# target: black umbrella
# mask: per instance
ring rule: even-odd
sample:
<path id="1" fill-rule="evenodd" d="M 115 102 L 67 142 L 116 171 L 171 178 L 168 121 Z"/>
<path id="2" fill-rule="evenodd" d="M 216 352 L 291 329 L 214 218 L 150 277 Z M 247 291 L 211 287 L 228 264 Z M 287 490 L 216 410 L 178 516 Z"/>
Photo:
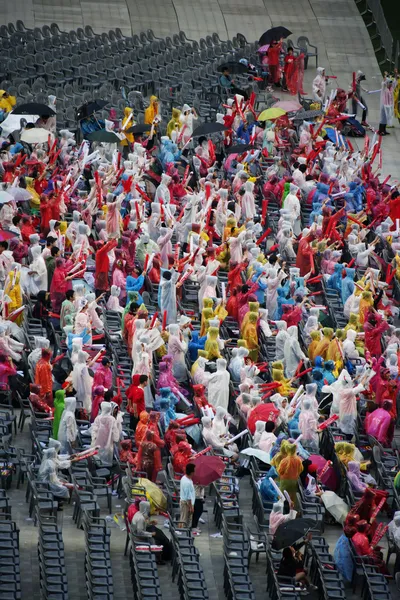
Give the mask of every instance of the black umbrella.
<path id="1" fill-rule="evenodd" d="M 316 522 L 308 519 L 301 518 L 299 519 L 294 519 L 281 524 L 277 529 L 272 543 L 273 549 L 280 550 L 286 547 L 291 546 L 304 537 L 316 524 Z"/>
<path id="2" fill-rule="evenodd" d="M 324 114 L 324 111 L 320 110 L 310 110 L 306 111 L 305 110 L 301 111 L 296 112 L 296 114 L 291 117 L 294 120 L 307 120 L 316 118 Z"/>
<path id="3" fill-rule="evenodd" d="M 278 41 L 283 38 L 284 39 L 288 37 L 293 32 L 282 26 L 278 26 L 280 27 L 275 27 L 270 29 L 263 34 L 259 40 L 259 45 L 262 46 L 269 44 L 274 41 Z"/>
<path id="4" fill-rule="evenodd" d="M 107 131 L 104 129 L 90 133 L 85 136 L 89 141 L 94 141 L 110 143 L 119 143 L 121 140 L 115 133 Z"/>
<path id="5" fill-rule="evenodd" d="M 18 106 L 13 109 L 12 114 L 19 115 L 31 115 L 48 116 L 52 116 L 56 114 L 54 110 L 45 104 L 39 103 L 25 103 L 27 104 L 22 104 Z"/>
<path id="6" fill-rule="evenodd" d="M 126 133 L 139 134 L 140 134 L 148 132 L 152 129 L 150 124 L 137 124 L 123 131 Z"/>
<path id="7" fill-rule="evenodd" d="M 192 137 L 198 137 L 204 135 L 225 131 L 227 128 L 222 124 L 215 122 L 206 122 L 201 125 L 195 129 L 192 135 Z"/>
<path id="8" fill-rule="evenodd" d="M 231 61 L 233 62 L 228 62 L 223 64 L 219 66 L 217 70 L 222 73 L 225 69 L 228 69 L 230 74 L 243 74 L 248 73 L 248 67 L 244 64 L 237 62 Z"/>
<path id="9" fill-rule="evenodd" d="M 226 154 L 239 154 L 252 150 L 256 150 L 256 147 L 252 145 L 248 144 L 237 144 L 226 149 Z"/>
<path id="10" fill-rule="evenodd" d="M 95 112 L 105 107 L 109 102 L 104 100 L 96 99 L 85 104 L 80 107 L 77 111 L 76 115 L 78 120 L 91 116 Z"/>

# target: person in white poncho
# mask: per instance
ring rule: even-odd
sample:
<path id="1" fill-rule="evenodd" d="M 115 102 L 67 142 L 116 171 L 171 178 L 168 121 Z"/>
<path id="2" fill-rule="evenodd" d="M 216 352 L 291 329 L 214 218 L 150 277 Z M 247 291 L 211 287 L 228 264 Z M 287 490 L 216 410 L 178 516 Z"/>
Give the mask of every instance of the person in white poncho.
<path id="1" fill-rule="evenodd" d="M 90 413 L 92 401 L 92 388 L 93 380 L 89 373 L 89 371 L 86 362 L 89 357 L 88 353 L 81 350 L 78 353 L 78 358 L 76 363 L 74 366 L 72 374 L 72 381 L 76 394 L 77 401 L 81 404 L 86 411 Z"/>
<path id="2" fill-rule="evenodd" d="M 72 454 L 72 447 L 76 441 L 77 433 L 77 427 L 75 415 L 76 405 L 76 397 L 69 397 L 65 399 L 65 407 L 61 417 L 58 433 L 58 441 L 61 442 L 61 454 Z"/>
<path id="3" fill-rule="evenodd" d="M 99 446 L 98 457 L 102 464 L 108 466 L 113 464 L 114 444 L 119 442 L 120 433 L 117 421 L 112 414 L 112 406 L 110 402 L 103 401 L 101 404 L 101 414 L 97 416 L 91 428 L 92 441 L 91 445 L 94 447 Z"/>

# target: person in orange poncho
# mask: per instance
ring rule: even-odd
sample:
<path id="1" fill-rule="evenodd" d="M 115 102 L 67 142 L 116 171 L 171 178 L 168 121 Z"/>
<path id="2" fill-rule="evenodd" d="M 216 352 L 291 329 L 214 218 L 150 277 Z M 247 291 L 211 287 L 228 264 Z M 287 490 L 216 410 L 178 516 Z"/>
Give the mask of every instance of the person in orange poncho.
<path id="1" fill-rule="evenodd" d="M 191 445 L 185 441 L 181 441 L 178 445 L 178 450 L 175 454 L 173 458 L 173 468 L 176 475 L 184 475 L 186 466 L 191 458 L 192 450 Z"/>
<path id="2" fill-rule="evenodd" d="M 148 428 L 148 426 L 150 415 L 146 411 L 142 411 L 139 416 L 139 422 L 136 428 L 135 433 L 135 443 L 137 448 L 143 440 L 145 436 L 145 433 Z"/>
<path id="3" fill-rule="evenodd" d="M 297 448 L 296 444 L 288 444 L 287 449 L 287 456 L 280 463 L 277 469 L 280 479 L 280 488 L 282 492 L 287 491 L 292 501 L 296 505 L 297 501 L 298 479 L 303 470 L 303 466 L 301 458 L 297 456 Z"/>
<path id="4" fill-rule="evenodd" d="M 42 352 L 42 357 L 38 362 L 36 366 L 35 373 L 35 384 L 41 387 L 41 395 L 43 399 L 49 406 L 53 406 L 52 381 L 52 367 L 50 363 L 51 351 L 43 347 Z"/>

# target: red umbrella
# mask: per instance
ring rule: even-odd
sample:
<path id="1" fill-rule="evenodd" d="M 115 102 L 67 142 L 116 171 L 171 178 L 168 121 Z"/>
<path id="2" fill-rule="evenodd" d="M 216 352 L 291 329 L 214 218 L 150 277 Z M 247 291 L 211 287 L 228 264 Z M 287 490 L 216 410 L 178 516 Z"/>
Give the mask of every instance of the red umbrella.
<path id="1" fill-rule="evenodd" d="M 223 460 L 216 456 L 206 455 L 202 455 L 190 460 L 195 464 L 196 468 L 193 479 L 194 484 L 205 486 L 209 485 L 221 477 L 224 471 L 226 466 Z"/>
<path id="2" fill-rule="evenodd" d="M 325 468 L 328 461 L 323 457 L 319 455 L 310 455 L 309 460 L 317 466 L 317 473 L 321 482 L 331 491 L 336 491 L 338 483 L 337 479 L 337 475 L 332 466 Z M 322 470 L 323 474 L 321 476 Z"/>
<path id="3" fill-rule="evenodd" d="M 280 413 L 279 409 L 277 409 L 273 403 L 261 403 L 252 410 L 248 419 L 247 426 L 251 433 L 254 434 L 255 430 L 255 425 L 256 421 L 265 421 L 263 422 L 271 421 L 275 422 Z"/>
<path id="4" fill-rule="evenodd" d="M 0 229 L 0 240 L 1 242 L 10 240 L 11 239 L 15 237 L 16 237 L 17 234 L 15 233 L 3 230 Z"/>

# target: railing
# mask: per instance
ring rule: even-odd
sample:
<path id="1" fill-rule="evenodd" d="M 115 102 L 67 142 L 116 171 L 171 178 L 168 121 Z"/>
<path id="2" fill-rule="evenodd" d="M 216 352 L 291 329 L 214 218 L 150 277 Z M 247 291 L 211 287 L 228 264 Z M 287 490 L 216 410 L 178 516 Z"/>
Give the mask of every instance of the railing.
<path id="1" fill-rule="evenodd" d="M 355 0 L 360 10 L 361 16 L 371 18 L 371 22 L 366 24 L 367 28 L 375 26 L 377 32 L 371 35 L 371 40 L 379 39 L 380 46 L 375 48 L 375 52 L 383 50 L 385 56 L 383 60 L 379 61 L 380 66 L 389 61 L 391 66 L 398 67 L 400 58 L 400 46 L 398 41 L 394 43 L 393 37 L 388 25 L 381 5 L 379 0 Z"/>

